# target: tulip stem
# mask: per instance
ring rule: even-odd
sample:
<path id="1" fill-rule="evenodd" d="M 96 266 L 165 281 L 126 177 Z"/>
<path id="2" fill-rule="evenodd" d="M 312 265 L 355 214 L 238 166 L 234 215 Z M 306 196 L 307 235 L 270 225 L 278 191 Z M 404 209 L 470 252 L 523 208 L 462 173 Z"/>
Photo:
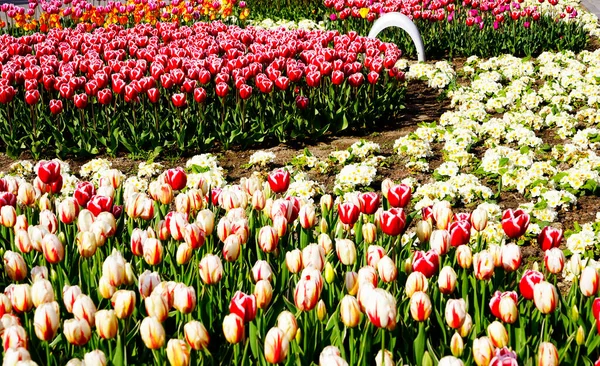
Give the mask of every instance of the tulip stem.
<path id="1" fill-rule="evenodd" d="M 381 339 L 381 365 L 385 365 L 385 329 L 382 328 L 381 330 L 382 334 Z"/>
<path id="2" fill-rule="evenodd" d="M 43 344 L 44 342 L 46 353 L 46 365 L 51 365 L 50 359 L 51 357 L 50 346 L 49 341 L 44 341 Z"/>

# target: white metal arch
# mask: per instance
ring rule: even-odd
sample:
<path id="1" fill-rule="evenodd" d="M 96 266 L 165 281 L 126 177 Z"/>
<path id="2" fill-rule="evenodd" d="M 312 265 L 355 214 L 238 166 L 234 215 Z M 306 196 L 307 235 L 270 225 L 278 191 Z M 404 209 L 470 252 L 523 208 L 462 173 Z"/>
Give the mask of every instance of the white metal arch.
<path id="1" fill-rule="evenodd" d="M 415 45 L 419 61 L 425 62 L 425 51 L 422 39 L 419 31 L 416 26 L 409 17 L 399 12 L 392 12 L 385 14 L 375 21 L 368 35 L 369 38 L 376 38 L 381 31 L 389 27 L 397 27 L 402 29 L 408 33 Z"/>

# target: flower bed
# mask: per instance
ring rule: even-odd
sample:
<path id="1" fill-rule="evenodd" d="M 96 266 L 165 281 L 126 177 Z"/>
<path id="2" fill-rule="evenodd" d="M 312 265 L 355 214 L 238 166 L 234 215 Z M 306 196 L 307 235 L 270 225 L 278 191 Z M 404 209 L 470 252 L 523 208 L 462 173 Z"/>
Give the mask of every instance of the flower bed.
<path id="1" fill-rule="evenodd" d="M 88 33 L 79 29 L 67 29 L 17 38 L 5 35 L 0 38 L 2 63 L 0 86 L 1 118 L 4 124 L 0 135 L 9 154 L 16 155 L 26 146 L 36 156 L 42 152 L 97 154 L 101 149 L 112 155 L 123 148 L 128 152 L 203 149 L 218 140 L 226 149 L 230 144 L 250 144 L 269 139 L 284 141 L 291 138 L 321 137 L 326 131 L 337 132 L 352 127 L 364 127 L 401 109 L 404 90 L 403 74 L 392 68 L 402 53 L 395 45 L 358 36 L 355 32 L 343 34 L 333 31 L 278 30 L 246 29 L 214 22 L 179 27 L 171 23 L 141 24 L 131 28 L 113 26 Z"/>

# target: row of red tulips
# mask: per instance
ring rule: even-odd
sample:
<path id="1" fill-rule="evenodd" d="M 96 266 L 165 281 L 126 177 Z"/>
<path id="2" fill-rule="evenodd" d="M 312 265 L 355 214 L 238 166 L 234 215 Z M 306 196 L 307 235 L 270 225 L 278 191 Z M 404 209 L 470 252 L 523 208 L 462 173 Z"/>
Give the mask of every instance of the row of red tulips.
<path id="1" fill-rule="evenodd" d="M 114 26 L 89 33 L 76 29 L 55 30 L 48 33 L 21 37 L 0 36 L 0 90 L 1 118 L 7 123 L 1 133 L 9 151 L 15 153 L 25 141 L 31 142 L 34 153 L 38 153 L 40 136 L 66 136 L 56 140 L 58 151 L 68 152 L 75 148 L 93 153 L 103 146 L 68 146 L 68 142 L 88 142 L 93 135 L 113 154 L 121 143 L 131 152 L 156 148 L 159 138 L 163 147 L 198 148 L 216 139 L 225 145 L 232 143 L 252 143 L 270 136 L 283 140 L 292 137 L 308 137 L 373 121 L 398 109 L 403 90 L 403 75 L 393 68 L 401 53 L 395 45 L 358 36 L 354 31 L 344 35 L 334 31 L 276 30 L 245 29 L 214 22 L 196 24 L 191 27 L 162 23 L 125 28 Z"/>

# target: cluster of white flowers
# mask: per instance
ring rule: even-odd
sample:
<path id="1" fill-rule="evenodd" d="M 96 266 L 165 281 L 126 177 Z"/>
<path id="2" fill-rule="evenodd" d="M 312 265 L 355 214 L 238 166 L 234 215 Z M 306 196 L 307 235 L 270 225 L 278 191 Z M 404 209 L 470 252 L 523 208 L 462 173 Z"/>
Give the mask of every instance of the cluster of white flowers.
<path id="1" fill-rule="evenodd" d="M 111 168 L 112 164 L 109 160 L 102 158 L 98 158 L 89 161 L 81 166 L 79 173 L 81 177 L 86 177 L 91 176 L 101 171 L 106 170 Z"/>
<path id="2" fill-rule="evenodd" d="M 192 170 L 192 173 L 187 173 L 187 187 L 198 187 L 200 182 L 205 182 L 207 186 L 212 188 L 217 187 L 223 187 L 226 183 L 224 175 L 224 169 L 219 164 L 217 157 L 209 153 L 205 154 L 197 155 L 186 161 L 186 168 Z"/>
<path id="3" fill-rule="evenodd" d="M 268 152 L 260 150 L 252 154 L 249 160 L 249 165 L 256 166 L 264 167 L 274 162 L 276 155 L 272 152 Z"/>
<path id="4" fill-rule="evenodd" d="M 125 202 L 133 193 L 146 192 L 148 188 L 149 184 L 148 179 L 141 178 L 134 176 L 132 176 L 127 178 L 123 184 L 123 197 Z"/>
<path id="5" fill-rule="evenodd" d="M 32 173 L 33 173 L 33 168 L 34 166 L 32 162 L 28 160 L 19 160 L 19 161 L 12 163 L 9 168 L 9 172 L 12 174 L 22 177 L 24 177 Z"/>
<path id="6" fill-rule="evenodd" d="M 336 175 L 334 188 L 334 192 L 338 193 L 356 190 L 357 187 L 362 186 L 370 186 L 377 173 L 377 170 L 375 166 L 363 163 L 358 163 L 356 164 L 350 164 L 343 167 L 339 174 Z"/>
<path id="7" fill-rule="evenodd" d="M 154 162 L 150 163 L 145 162 L 141 162 L 138 166 L 138 170 L 137 174 L 138 178 L 150 178 L 154 176 L 159 175 L 163 169 L 163 165 L 159 163 Z"/>
<path id="8" fill-rule="evenodd" d="M 326 30 L 326 24 L 322 21 L 316 22 L 313 20 L 307 19 L 303 19 L 297 22 L 289 20 L 282 19 L 275 21 L 269 18 L 259 21 L 248 19 L 248 24 L 257 28 L 268 29 L 284 28 L 289 29 L 321 30 Z"/>
<path id="9" fill-rule="evenodd" d="M 416 134 L 411 134 L 398 138 L 395 142 L 393 148 L 401 158 L 409 159 L 406 165 L 408 168 L 412 168 L 419 171 L 429 171 L 429 163 L 424 159 L 433 155 L 432 147 L 429 141 L 421 139 Z"/>
<path id="10" fill-rule="evenodd" d="M 566 247 L 573 253 L 582 253 L 591 248 L 595 245 L 597 245 L 600 241 L 591 224 L 583 224 L 580 232 L 573 234 L 567 238 L 566 243 Z"/>
<path id="11" fill-rule="evenodd" d="M 401 70 L 405 70 L 408 65 L 409 70 L 406 73 L 407 80 L 423 80 L 427 81 L 428 86 L 435 89 L 444 89 L 456 79 L 456 73 L 451 64 L 446 61 L 439 61 L 434 64 L 419 62 L 417 63 L 407 64 L 406 61 L 401 59 L 396 63 L 396 67 Z"/>
<path id="12" fill-rule="evenodd" d="M 311 199 L 317 196 L 322 195 L 325 191 L 325 187 L 321 184 L 313 180 L 307 178 L 306 174 L 296 174 L 293 178 L 293 180 L 290 184 L 286 192 L 286 196 L 291 196 L 300 197 L 306 199 Z"/>
<path id="13" fill-rule="evenodd" d="M 361 140 L 352 144 L 348 150 L 355 156 L 364 159 L 372 155 L 380 152 L 380 145 L 376 143 L 368 141 Z"/>

